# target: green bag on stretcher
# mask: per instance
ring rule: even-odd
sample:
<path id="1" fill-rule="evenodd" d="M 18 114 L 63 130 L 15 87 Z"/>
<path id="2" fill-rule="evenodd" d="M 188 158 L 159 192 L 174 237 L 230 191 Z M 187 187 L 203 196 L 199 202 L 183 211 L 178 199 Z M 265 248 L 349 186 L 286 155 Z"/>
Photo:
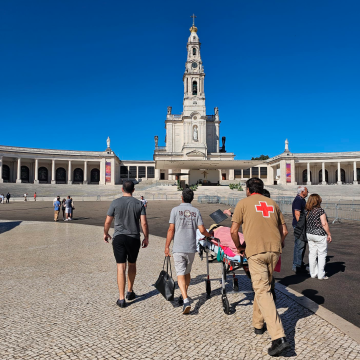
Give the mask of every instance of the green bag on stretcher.
<path id="1" fill-rule="evenodd" d="M 224 251 L 221 251 L 223 250 L 219 247 L 221 246 L 218 247 L 217 260 L 218 262 L 222 262 L 224 257 Z"/>

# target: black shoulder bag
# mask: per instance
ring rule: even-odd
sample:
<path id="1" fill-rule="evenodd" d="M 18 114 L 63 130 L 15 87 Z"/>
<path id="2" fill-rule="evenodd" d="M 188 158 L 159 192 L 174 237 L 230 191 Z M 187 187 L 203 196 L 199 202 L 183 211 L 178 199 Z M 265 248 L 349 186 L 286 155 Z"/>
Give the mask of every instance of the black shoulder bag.
<path id="1" fill-rule="evenodd" d="M 300 240 L 304 242 L 308 242 L 306 234 L 306 223 L 307 217 L 303 211 L 300 215 L 299 221 L 298 221 L 296 226 L 294 230 L 294 236 Z"/>
<path id="2" fill-rule="evenodd" d="M 174 299 L 175 282 L 172 278 L 172 274 L 170 257 L 166 256 L 165 257 L 163 266 L 163 270 L 160 273 L 158 278 L 155 284 L 155 288 L 163 295 L 166 300 L 171 301 Z M 167 267 L 166 271 L 164 270 L 165 266 L 165 261 L 167 265 Z M 170 274 L 169 276 L 168 270 L 170 264 Z"/>

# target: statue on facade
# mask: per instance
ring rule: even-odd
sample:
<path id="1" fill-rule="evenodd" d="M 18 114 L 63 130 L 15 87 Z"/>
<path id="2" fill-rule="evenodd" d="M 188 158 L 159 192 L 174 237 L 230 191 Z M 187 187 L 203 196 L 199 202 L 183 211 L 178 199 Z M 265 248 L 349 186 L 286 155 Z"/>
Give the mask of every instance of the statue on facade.
<path id="1" fill-rule="evenodd" d="M 158 136 L 154 136 L 155 144 L 155 148 L 159 147 L 158 146 Z"/>
<path id="2" fill-rule="evenodd" d="M 220 148 L 220 152 L 226 152 L 225 147 L 226 138 L 224 135 L 222 138 L 222 147 Z"/>
<path id="3" fill-rule="evenodd" d="M 167 108 L 167 114 L 170 115 L 171 115 L 172 109 L 171 105 L 170 107 L 169 105 Z"/>
<path id="4" fill-rule="evenodd" d="M 196 125 L 195 125 L 193 129 L 193 139 L 194 141 L 198 141 L 198 129 Z"/>
<path id="5" fill-rule="evenodd" d="M 110 137 L 108 137 L 107 140 L 107 148 L 110 148 Z"/>
<path id="6" fill-rule="evenodd" d="M 218 120 L 219 118 L 219 112 L 218 107 L 215 107 L 214 109 L 215 115 L 215 119 Z"/>

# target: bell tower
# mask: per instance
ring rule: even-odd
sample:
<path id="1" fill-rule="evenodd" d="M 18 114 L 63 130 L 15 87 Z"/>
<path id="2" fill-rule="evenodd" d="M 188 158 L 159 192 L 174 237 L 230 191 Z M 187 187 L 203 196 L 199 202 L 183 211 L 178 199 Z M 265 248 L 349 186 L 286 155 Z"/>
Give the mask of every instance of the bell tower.
<path id="1" fill-rule="evenodd" d="M 187 60 L 185 66 L 185 72 L 183 76 L 184 89 L 183 112 L 183 116 L 191 116 L 195 111 L 201 116 L 206 116 L 204 82 L 205 75 L 200 53 L 201 44 L 197 32 L 197 28 L 195 25 L 195 20 L 196 16 L 192 14 L 193 22 L 192 26 L 190 29 L 190 35 L 187 44 Z"/>

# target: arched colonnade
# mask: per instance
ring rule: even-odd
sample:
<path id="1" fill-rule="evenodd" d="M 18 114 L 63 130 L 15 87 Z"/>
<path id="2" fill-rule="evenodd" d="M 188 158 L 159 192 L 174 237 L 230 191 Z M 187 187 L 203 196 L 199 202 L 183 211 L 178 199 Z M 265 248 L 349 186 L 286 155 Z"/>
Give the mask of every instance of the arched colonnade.
<path id="1" fill-rule="evenodd" d="M 75 161 L 71 160 L 65 161 L 61 160 L 57 161 L 53 159 L 52 160 L 32 159 L 23 159 L 19 158 L 15 160 L 3 157 L 1 160 L 0 173 L 0 178 L 3 182 L 7 182 L 53 184 L 100 184 L 100 162 L 92 161 Z"/>

